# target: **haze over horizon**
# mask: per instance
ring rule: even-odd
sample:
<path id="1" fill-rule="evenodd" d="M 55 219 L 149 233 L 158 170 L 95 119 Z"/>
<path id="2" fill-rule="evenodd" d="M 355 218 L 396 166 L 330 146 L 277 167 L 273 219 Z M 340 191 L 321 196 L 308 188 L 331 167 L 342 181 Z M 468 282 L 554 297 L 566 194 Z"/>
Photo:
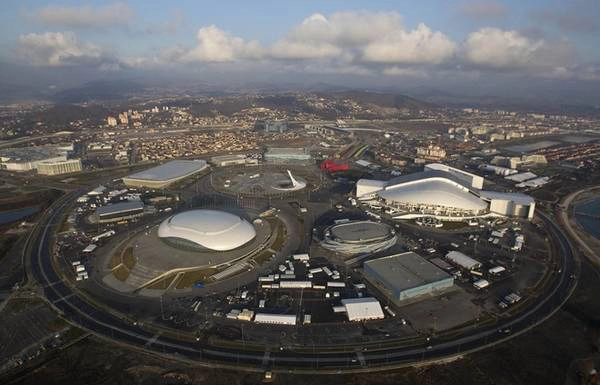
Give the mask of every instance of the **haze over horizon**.
<path id="1" fill-rule="evenodd" d="M 257 89 L 263 87 L 289 90 L 319 87 L 336 87 L 391 90 L 426 96 L 445 93 L 472 97 L 485 96 L 523 100 L 550 100 L 562 103 L 600 105 L 600 49 L 597 44 L 600 28 L 600 3 L 592 0 L 560 1 L 530 1 L 466 0 L 414 3 L 406 1 L 250 2 L 235 1 L 222 3 L 183 1 L 166 7 L 163 2 L 55 1 L 9 1 L 4 3 L 0 41 L 0 84 L 5 90 L 4 99 L 43 95 L 54 90 L 66 89 L 96 80 L 132 80 L 147 86 L 199 87 L 203 85 Z"/>

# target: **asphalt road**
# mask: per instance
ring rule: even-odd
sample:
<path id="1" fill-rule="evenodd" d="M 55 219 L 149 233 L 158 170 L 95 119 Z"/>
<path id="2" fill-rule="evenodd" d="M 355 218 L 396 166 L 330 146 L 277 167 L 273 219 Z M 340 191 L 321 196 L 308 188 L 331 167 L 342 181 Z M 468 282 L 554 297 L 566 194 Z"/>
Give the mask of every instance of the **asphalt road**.
<path id="1" fill-rule="evenodd" d="M 203 342 L 187 342 L 163 335 L 156 335 L 140 326 L 122 319 L 105 309 L 92 306 L 79 296 L 78 291 L 62 280 L 55 270 L 51 259 L 52 235 L 62 212 L 75 197 L 77 193 L 71 193 L 48 210 L 38 224 L 39 228 L 32 239 L 31 270 L 33 276 L 42 286 L 47 300 L 70 321 L 102 337 L 158 353 L 165 353 L 213 365 L 232 367 L 238 369 L 310 372 L 319 371 L 336 372 L 370 370 L 402 366 L 416 362 L 438 360 L 463 354 L 503 341 L 528 330 L 554 313 L 567 299 L 575 287 L 578 267 L 569 241 L 552 219 L 539 212 L 539 218 L 545 222 L 560 249 L 561 267 L 548 294 L 516 316 L 502 320 L 502 324 L 480 329 L 473 329 L 472 333 L 449 339 L 433 339 L 420 347 L 391 346 L 376 350 L 367 350 L 360 346 L 352 351 L 328 352 L 310 351 L 310 347 L 293 351 L 294 347 L 271 351 L 247 351 L 211 346 Z"/>

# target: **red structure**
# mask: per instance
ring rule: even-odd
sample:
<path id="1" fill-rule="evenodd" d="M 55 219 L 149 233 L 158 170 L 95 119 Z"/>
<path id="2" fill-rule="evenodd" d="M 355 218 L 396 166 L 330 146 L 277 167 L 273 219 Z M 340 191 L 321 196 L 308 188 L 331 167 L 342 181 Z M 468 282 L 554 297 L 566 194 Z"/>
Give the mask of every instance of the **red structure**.
<path id="1" fill-rule="evenodd" d="M 333 161 L 334 160 L 327 159 L 320 165 L 320 169 L 325 171 L 332 172 L 345 171 L 349 169 L 349 165 L 346 163 L 342 163 L 340 164 Z"/>

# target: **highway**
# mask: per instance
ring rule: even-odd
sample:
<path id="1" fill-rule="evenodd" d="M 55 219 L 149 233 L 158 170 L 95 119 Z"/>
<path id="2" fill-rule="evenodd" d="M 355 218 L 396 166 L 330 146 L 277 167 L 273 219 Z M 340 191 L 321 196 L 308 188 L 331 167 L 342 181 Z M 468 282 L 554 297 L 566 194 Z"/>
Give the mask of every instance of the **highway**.
<path id="1" fill-rule="evenodd" d="M 45 214 L 32 236 L 29 256 L 32 275 L 43 288 L 44 295 L 54 308 L 72 323 L 101 337 L 150 351 L 192 360 L 200 364 L 256 371 L 266 370 L 309 373 L 320 372 L 338 373 L 352 371 L 369 371 L 403 366 L 417 362 L 433 361 L 455 357 L 501 342 L 527 331 L 546 319 L 562 306 L 575 288 L 579 267 L 569 241 L 552 219 L 541 213 L 537 215 L 547 226 L 553 239 L 558 243 L 562 267 L 556 275 L 548 293 L 517 315 L 503 320 L 492 327 L 476 329 L 470 334 L 449 339 L 435 338 L 420 347 L 393 346 L 375 350 L 367 350 L 358 345 L 355 351 L 327 352 L 298 350 L 294 351 L 292 347 L 281 350 L 267 351 L 245 351 L 208 345 L 204 342 L 187 342 L 163 335 L 156 335 L 140 326 L 122 319 L 105 309 L 92 306 L 80 297 L 78 291 L 63 281 L 52 264 L 52 235 L 63 212 L 78 194 L 74 192 L 57 202 Z"/>

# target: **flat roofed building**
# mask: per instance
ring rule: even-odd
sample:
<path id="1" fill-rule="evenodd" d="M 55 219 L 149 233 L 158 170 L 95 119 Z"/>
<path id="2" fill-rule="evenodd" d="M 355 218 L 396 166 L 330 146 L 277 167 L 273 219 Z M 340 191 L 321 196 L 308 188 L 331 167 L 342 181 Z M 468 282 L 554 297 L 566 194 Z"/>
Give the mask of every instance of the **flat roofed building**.
<path id="1" fill-rule="evenodd" d="M 305 148 L 274 148 L 268 148 L 264 155 L 265 160 L 271 162 L 306 162 L 311 160 L 311 156 L 309 151 Z"/>
<path id="2" fill-rule="evenodd" d="M 156 188 L 161 188 L 205 170 L 208 166 L 205 160 L 174 160 L 163 164 L 128 176 L 123 178 L 123 183 L 128 186 Z"/>
<path id="3" fill-rule="evenodd" d="M 362 298 L 342 299 L 341 303 L 344 307 L 349 321 L 361 321 L 379 319 L 384 319 L 384 314 L 382 308 L 378 300 L 372 297 L 366 297 Z"/>
<path id="4" fill-rule="evenodd" d="M 518 217 L 532 219 L 535 212 L 535 200 L 531 197 L 527 195 L 519 193 L 493 192 L 493 191 L 481 191 L 481 197 L 489 202 L 490 206 L 489 211 L 505 216 Z"/>
<path id="5" fill-rule="evenodd" d="M 446 254 L 446 259 L 459 266 L 467 270 L 474 270 L 479 268 L 482 266 L 480 262 L 458 251 L 451 251 Z"/>
<path id="6" fill-rule="evenodd" d="M 416 297 L 427 294 L 435 293 L 453 286 L 454 278 L 414 252 L 406 252 L 368 261 L 364 263 L 364 269 L 366 277 L 380 288 L 393 299 L 400 301 Z"/>
<path id="7" fill-rule="evenodd" d="M 217 167 L 223 167 L 235 165 L 257 164 L 259 159 L 250 158 L 242 154 L 237 155 L 227 155 L 215 156 L 210 159 L 210 163 Z"/>
<path id="8" fill-rule="evenodd" d="M 37 170 L 38 174 L 43 175 L 58 175 L 70 173 L 80 172 L 82 169 L 81 161 L 78 159 L 72 159 L 70 160 L 62 160 L 52 161 L 48 160 L 39 162 L 37 165 Z"/>
<path id="9" fill-rule="evenodd" d="M 138 201 L 127 201 L 99 207 L 96 210 L 96 215 L 100 223 L 113 222 L 138 217 L 144 215 L 144 206 L 142 202 Z"/>
<path id="10" fill-rule="evenodd" d="M 257 313 L 254 318 L 254 322 L 258 323 L 269 324 L 273 324 L 290 325 L 292 326 L 296 324 L 296 315 L 277 314 L 267 313 Z"/>

